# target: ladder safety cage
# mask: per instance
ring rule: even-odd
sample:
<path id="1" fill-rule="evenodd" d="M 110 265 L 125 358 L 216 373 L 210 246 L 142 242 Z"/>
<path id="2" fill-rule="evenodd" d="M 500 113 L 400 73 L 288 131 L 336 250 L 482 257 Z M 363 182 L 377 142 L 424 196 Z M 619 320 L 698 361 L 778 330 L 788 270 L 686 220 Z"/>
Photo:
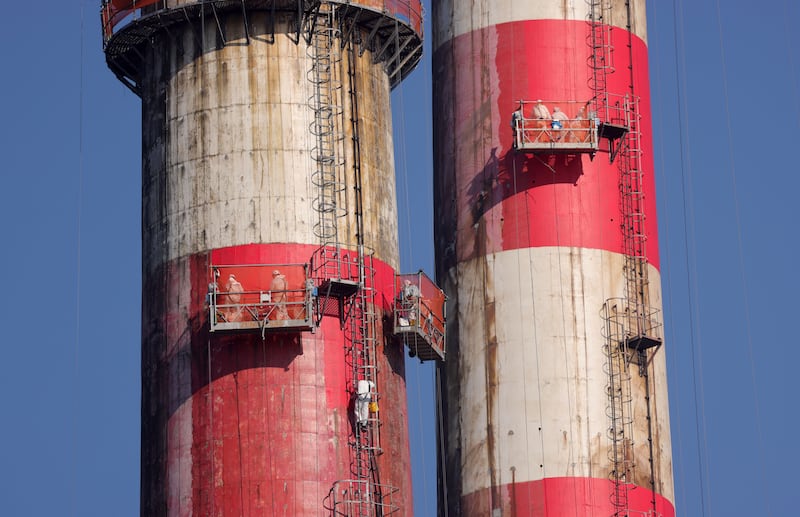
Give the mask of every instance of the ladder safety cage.
<path id="1" fill-rule="evenodd" d="M 606 411 L 608 426 L 606 430 L 607 444 L 607 456 L 612 468 L 608 472 L 608 479 L 613 483 L 609 499 L 615 510 L 612 516 L 619 517 L 626 515 L 630 505 L 630 492 L 636 488 L 635 479 L 634 431 L 633 392 L 627 352 L 624 341 L 624 329 L 618 328 L 611 316 L 622 306 L 609 299 L 603 306 L 605 323 L 604 334 L 606 341 L 603 347 L 607 360 L 603 368 L 607 376 L 606 390 L 608 397 Z"/>
<path id="2" fill-rule="evenodd" d="M 343 198 L 346 186 L 342 177 L 344 163 L 341 146 L 344 139 L 342 131 L 343 116 L 342 85 L 340 78 L 342 62 L 340 43 L 341 34 L 337 21 L 337 14 L 332 3 L 319 4 L 311 21 L 309 46 L 306 50 L 311 66 L 307 73 L 307 78 L 311 84 L 313 93 L 307 103 L 313 112 L 313 119 L 309 127 L 312 145 L 310 153 L 317 166 L 311 176 L 312 184 L 317 187 L 312 205 L 318 217 L 314 224 L 314 234 L 324 242 L 338 242 L 338 221 L 347 215 Z"/>
<path id="3" fill-rule="evenodd" d="M 318 325 L 324 315 L 338 316 L 343 327 L 354 305 L 354 298 L 361 288 L 359 256 L 358 252 L 331 245 L 323 245 L 314 252 L 311 259 L 310 274 L 317 288 L 318 295 L 316 316 Z"/>
<path id="4" fill-rule="evenodd" d="M 374 483 L 363 479 L 336 480 L 327 498 L 333 517 L 367 517 L 378 516 L 387 517 L 401 511 L 399 488 L 390 485 Z"/>
<path id="5" fill-rule="evenodd" d="M 610 342 L 617 345 L 626 355 L 626 363 L 636 360 L 652 348 L 653 352 L 648 354 L 645 364 L 639 366 L 647 367 L 656 353 L 663 344 L 663 325 L 661 321 L 659 309 L 642 303 L 635 303 L 625 298 L 613 298 L 606 301 L 604 308 Z"/>
<path id="6" fill-rule="evenodd" d="M 409 355 L 418 357 L 420 361 L 431 360 L 445 361 L 446 317 L 446 295 L 423 271 L 411 274 L 399 274 L 395 276 L 394 316 L 393 321 L 394 333 L 409 347 Z"/>
<path id="7" fill-rule="evenodd" d="M 309 274 L 310 268 L 308 264 L 262 264 L 232 265 L 212 264 L 209 268 L 209 283 L 206 301 L 209 312 L 210 331 L 252 330 L 271 331 L 311 331 L 315 330 L 314 311 L 317 289 Z"/>
<path id="8" fill-rule="evenodd" d="M 623 95 L 606 93 L 603 98 L 605 102 L 597 103 L 598 117 L 598 137 L 607 141 L 607 149 L 600 149 L 609 153 L 611 164 L 624 145 L 632 126 L 632 117 L 636 115 L 636 100 L 628 94 Z"/>

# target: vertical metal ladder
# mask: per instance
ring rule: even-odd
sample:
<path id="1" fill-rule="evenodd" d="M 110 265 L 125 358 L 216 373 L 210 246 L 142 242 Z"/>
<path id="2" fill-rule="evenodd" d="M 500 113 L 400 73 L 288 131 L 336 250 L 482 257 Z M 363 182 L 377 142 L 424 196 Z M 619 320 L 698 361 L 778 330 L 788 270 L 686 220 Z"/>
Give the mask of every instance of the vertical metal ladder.
<path id="1" fill-rule="evenodd" d="M 638 362 L 639 375 L 643 377 L 645 392 L 647 440 L 649 450 L 648 457 L 650 476 L 650 489 L 655 493 L 657 475 L 654 462 L 653 425 L 651 407 L 649 365 L 655 353 L 662 344 L 659 310 L 650 306 L 649 293 L 649 273 L 647 249 L 644 172 L 642 165 L 642 156 L 639 99 L 633 92 L 624 100 L 629 121 L 629 130 L 622 145 L 620 165 L 620 183 L 623 218 L 623 238 L 625 249 L 625 290 L 626 312 L 622 351 L 626 361 L 626 369 L 634 359 Z M 655 498 L 652 498 L 652 514 L 656 516 Z"/>
<path id="2" fill-rule="evenodd" d="M 380 319 L 376 311 L 373 253 L 365 247 L 364 213 L 362 183 L 360 124 L 356 69 L 357 52 L 353 40 L 342 43 L 348 47 L 346 65 L 352 138 L 354 209 L 357 243 L 357 279 L 358 289 L 352 297 L 341 302 L 349 304 L 345 321 L 346 341 L 346 360 L 350 367 L 349 391 L 356 397 L 359 381 L 369 381 L 373 386 L 371 401 L 375 403 L 376 411 L 370 410 L 367 426 L 354 425 L 354 435 L 350 441 L 351 453 L 351 479 L 337 481 L 331 490 L 333 515 L 344 517 L 382 517 L 391 515 L 399 511 L 399 506 L 392 502 L 392 496 L 398 492 L 397 488 L 381 483 L 377 459 L 382 452 L 380 441 L 380 403 L 377 352 Z M 351 38 L 358 38 L 354 31 Z"/>
<path id="3" fill-rule="evenodd" d="M 629 130 L 623 143 L 619 165 L 621 182 L 621 192 L 623 223 L 623 234 L 625 261 L 625 298 L 629 304 L 629 309 L 632 313 L 632 328 L 628 329 L 631 336 L 648 334 L 651 326 L 648 320 L 650 312 L 647 308 L 647 296 L 649 281 L 647 262 L 644 198 L 644 173 L 642 169 L 642 159 L 640 121 L 638 98 L 628 95 L 625 102 L 629 120 Z"/>
<path id="4" fill-rule="evenodd" d="M 623 106 L 628 122 L 628 131 L 622 139 L 618 164 L 621 202 L 625 285 L 622 299 L 606 301 L 607 339 L 606 343 L 609 405 L 608 414 L 610 420 L 609 435 L 609 458 L 613 465 L 609 476 L 613 484 L 611 500 L 615 510 L 614 516 L 628 516 L 630 511 L 629 504 L 629 492 L 636 487 L 634 480 L 635 459 L 633 453 L 633 415 L 630 364 L 632 359 L 640 354 L 640 350 L 630 347 L 631 341 L 635 336 L 644 336 L 650 314 L 646 304 L 646 295 L 648 285 L 643 180 L 641 153 L 638 102 L 634 95 L 626 95 Z M 640 360 L 640 374 L 644 365 Z"/>
<path id="5" fill-rule="evenodd" d="M 334 6 L 327 2 L 321 2 L 317 10 L 311 13 L 308 53 L 312 64 L 307 76 L 313 87 L 313 94 L 309 101 L 314 117 L 310 130 L 314 144 L 310 154 L 316 163 L 316 168 L 312 175 L 312 183 L 317 189 L 313 207 L 319 218 L 314 224 L 315 235 L 321 239 L 323 245 L 333 243 L 335 247 L 339 248 L 338 229 L 338 219 L 346 215 L 344 204 L 339 201 L 345 190 L 345 184 L 342 178 L 343 161 L 340 149 L 343 138 L 340 128 L 343 110 L 341 104 L 341 83 L 336 74 L 340 72 L 341 60 L 339 41 L 340 37 Z"/>
<path id="6" fill-rule="evenodd" d="M 347 515 L 351 517 L 372 517 L 392 514 L 395 507 L 384 499 L 384 488 L 381 483 L 377 462 L 377 458 L 382 452 L 380 444 L 380 399 L 378 389 L 377 344 L 377 324 L 379 320 L 375 311 L 374 268 L 371 254 L 367 254 L 360 244 L 359 249 L 359 282 L 361 287 L 355 297 L 348 322 L 350 343 L 348 349 L 352 375 L 351 384 L 354 393 L 359 380 L 371 381 L 375 387 L 371 400 L 377 404 L 378 411 L 370 411 L 368 423 L 364 428 L 356 424 L 354 438 L 351 442 L 352 452 L 351 472 L 354 476 L 351 510 Z"/>
<path id="7" fill-rule="evenodd" d="M 626 348 L 623 344 L 625 339 L 626 299 L 607 300 L 604 307 L 606 326 L 606 341 L 604 348 L 607 359 L 605 370 L 608 377 L 607 390 L 608 399 L 607 414 L 609 425 L 607 429 L 608 447 L 608 458 L 612 464 L 608 476 L 613 485 L 610 499 L 614 509 L 613 517 L 629 516 L 629 493 L 635 486 L 633 478 L 634 465 L 633 444 L 633 415 L 631 378 Z"/>
<path id="8" fill-rule="evenodd" d="M 608 108 L 608 99 L 607 76 L 614 72 L 613 59 L 613 48 L 611 42 L 611 36 L 612 26 L 610 22 L 611 8 L 609 0 L 586 0 L 588 8 L 587 23 L 589 27 L 589 33 L 587 37 L 587 43 L 590 49 L 588 64 L 590 69 L 589 86 L 593 96 L 590 102 L 589 111 L 595 113 L 604 121 L 609 119 Z"/>
<path id="9" fill-rule="evenodd" d="M 640 251 L 644 243 L 638 236 L 644 237 L 643 225 L 634 223 L 641 222 L 641 188 L 629 189 L 641 178 L 638 126 L 635 137 L 631 127 L 623 136 L 619 145 L 623 158 L 619 162 L 623 216 L 624 264 L 626 281 L 623 299 L 607 300 L 604 306 L 606 329 L 605 343 L 608 405 L 606 409 L 609 425 L 607 429 L 608 447 L 608 456 L 611 466 L 608 476 L 612 484 L 611 500 L 615 517 L 627 516 L 629 512 L 629 493 L 635 486 L 633 479 L 634 460 L 633 449 L 633 409 L 631 380 L 627 350 L 625 346 L 625 318 L 631 294 L 636 290 L 629 273 L 642 255 Z M 608 76 L 614 72 L 612 35 L 611 2 L 607 0 L 586 0 L 588 11 L 587 15 L 589 56 L 587 61 L 590 69 L 589 87 L 593 95 L 589 108 L 602 122 L 610 122 L 619 117 L 619 106 L 615 106 L 613 114 L 609 107 Z M 623 109 L 626 119 L 630 117 L 627 104 Z M 610 148 L 612 162 L 615 154 Z"/>

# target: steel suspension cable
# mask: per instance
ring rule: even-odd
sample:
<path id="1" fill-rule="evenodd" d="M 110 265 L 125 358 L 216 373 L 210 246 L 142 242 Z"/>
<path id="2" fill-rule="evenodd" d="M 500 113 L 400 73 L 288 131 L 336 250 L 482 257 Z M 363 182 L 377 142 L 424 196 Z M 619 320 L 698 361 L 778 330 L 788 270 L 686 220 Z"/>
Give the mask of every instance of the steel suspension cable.
<path id="1" fill-rule="evenodd" d="M 791 83 L 793 98 L 793 106 L 794 106 L 797 128 L 800 129 L 800 102 L 798 92 L 798 81 L 796 73 L 795 58 L 791 38 L 794 32 L 790 26 L 794 21 L 790 14 L 788 0 L 784 0 L 784 33 L 787 41 L 785 47 L 787 50 L 788 70 L 791 77 Z"/>
<path id="2" fill-rule="evenodd" d="M 413 247 L 410 200 L 409 199 L 408 162 L 404 97 L 405 82 L 401 82 L 397 88 L 397 96 L 399 107 L 400 122 L 398 130 L 399 140 L 399 148 L 401 159 L 400 174 L 403 186 L 403 199 L 404 215 L 406 220 L 407 252 L 405 256 L 408 263 L 413 263 L 415 257 Z M 421 366 L 419 365 L 413 369 L 415 379 L 417 399 L 417 413 L 419 434 L 418 438 L 421 450 L 422 468 L 422 486 L 427 488 L 427 471 L 425 447 L 425 436 L 423 423 L 422 398 L 421 394 L 422 390 L 420 370 Z M 422 494 L 423 506 L 428 507 L 427 491 L 423 488 Z M 403 353 L 408 345 L 408 337 L 404 335 L 403 344 Z M 430 134 L 429 122 L 425 126 Z M 403 257 L 401 253 L 401 265 Z M 415 356 L 417 351 L 415 346 Z"/>
<path id="3" fill-rule="evenodd" d="M 85 59 L 84 50 L 85 40 L 84 36 L 85 24 L 85 0 L 81 0 L 80 5 L 79 67 L 78 124 L 78 192 L 76 212 L 76 281 L 75 308 L 75 334 L 74 338 L 72 384 L 73 389 L 71 419 L 71 465 L 69 514 L 75 516 L 76 512 L 77 448 L 77 417 L 78 413 L 76 392 L 78 391 L 78 383 L 80 368 L 80 325 L 81 311 L 81 256 L 82 236 L 81 231 L 82 219 L 83 183 L 84 160 L 83 153 L 84 125 L 84 69 Z"/>
<path id="4" fill-rule="evenodd" d="M 673 294 L 673 279 L 672 256 L 670 252 L 670 246 L 664 246 L 665 260 L 664 260 L 667 277 L 666 294 L 669 308 L 674 307 Z M 675 493 L 686 494 L 682 438 L 680 433 L 676 433 L 675 440 L 677 444 L 680 474 L 678 478 L 680 485 L 680 490 Z M 665 186 L 659 190 L 659 196 L 661 213 L 665 215 L 663 218 L 666 238 L 669 239 L 670 231 L 669 217 L 666 217 L 669 200 L 669 191 Z M 660 92 L 662 83 L 661 60 L 655 58 L 655 81 L 653 87 L 656 93 L 655 98 L 661 98 Z M 668 371 L 677 372 L 676 356 L 676 347 L 667 346 L 666 351 Z M 660 135 L 664 135 L 663 113 L 658 102 L 654 107 L 654 113 L 653 120 L 657 120 Z M 659 150 L 659 171 L 666 171 L 664 139 L 660 138 L 657 143 Z M 659 29 L 657 13 L 659 9 L 653 9 L 652 37 L 650 41 L 657 42 Z M 676 428 L 681 429 L 681 410 L 680 397 L 675 396 L 672 400 L 676 410 Z M 669 326 L 669 335 L 676 336 L 674 311 L 670 309 Z M 651 56 L 656 43 L 651 43 L 649 47 Z M 664 324 L 666 330 L 667 324 L 667 318 L 664 312 Z M 679 506 L 676 500 L 675 505 Z"/>
<path id="5" fill-rule="evenodd" d="M 738 262 L 743 299 L 745 316 L 744 320 L 753 395 L 753 400 L 759 457 L 760 474 L 766 515 L 771 516 L 769 491 L 766 474 L 764 439 L 761 421 L 761 415 L 753 346 L 751 316 L 747 283 L 745 272 L 741 218 L 740 208 L 735 165 L 735 156 L 733 148 L 733 134 L 730 111 L 730 104 L 727 75 L 726 57 L 719 0 L 715 0 L 722 72 L 723 94 L 726 121 L 728 152 L 730 166 L 729 170 L 733 195 L 738 251 Z"/>
<path id="6" fill-rule="evenodd" d="M 708 453 L 701 438 L 701 428 L 705 430 L 705 419 L 703 398 L 702 367 L 700 344 L 696 338 L 697 334 L 694 311 L 696 307 L 696 278 L 691 274 L 693 258 L 689 256 L 695 248 L 693 219 L 690 215 L 691 206 L 687 201 L 687 195 L 691 197 L 691 162 L 688 150 L 689 144 L 689 118 L 686 104 L 682 94 L 686 88 L 685 76 L 686 64 L 681 0 L 674 0 L 673 5 L 674 22 L 673 27 L 673 36 L 676 65 L 676 87 L 678 103 L 678 127 L 681 181 L 681 190 L 684 230 L 683 234 L 685 249 L 684 259 L 687 272 L 687 283 L 689 314 L 689 335 L 692 358 L 691 362 L 693 397 L 695 412 L 695 435 L 698 452 L 698 480 L 700 488 L 701 515 L 706 516 L 707 478 L 708 468 L 706 464 L 704 469 L 703 456 Z M 698 377 L 700 377 L 700 382 L 698 387 Z M 687 184 L 689 189 L 687 194 Z"/>

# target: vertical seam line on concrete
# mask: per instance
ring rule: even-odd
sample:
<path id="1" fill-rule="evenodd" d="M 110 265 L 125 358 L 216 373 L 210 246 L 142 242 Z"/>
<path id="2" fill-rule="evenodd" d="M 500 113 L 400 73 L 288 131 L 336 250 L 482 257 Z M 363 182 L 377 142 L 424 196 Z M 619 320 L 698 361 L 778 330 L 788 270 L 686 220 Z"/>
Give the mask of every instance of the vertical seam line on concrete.
<path id="1" fill-rule="evenodd" d="M 530 437 L 528 421 L 528 392 L 526 388 L 528 384 L 526 372 L 527 367 L 525 330 L 526 326 L 522 325 L 519 345 L 521 354 L 522 374 L 522 387 L 525 429 L 525 457 L 529 459 L 531 455 L 530 444 Z M 513 197 L 519 203 L 517 179 L 517 161 L 513 151 L 506 151 L 512 153 L 512 169 Z M 522 249 L 514 250 L 517 260 L 517 276 L 522 276 L 523 272 L 522 261 Z M 523 290 L 520 288 L 518 298 L 519 322 L 525 322 L 522 308 Z M 530 289 L 528 295 L 532 302 L 533 294 L 533 271 L 529 269 L 528 274 L 530 281 Z M 511 84 L 516 84 L 515 64 L 512 60 L 510 72 L 511 76 Z M 520 233 L 520 225 L 514 225 L 516 242 L 521 242 Z M 526 481 L 533 479 L 529 461 L 526 466 Z M 512 47 L 515 42 L 517 26 L 513 23 L 511 27 L 512 35 Z M 527 481 L 526 486 L 528 501 L 532 500 L 531 489 L 531 483 Z M 526 234 L 530 240 L 530 219 L 526 216 Z M 534 346 L 536 346 L 535 331 L 535 322 L 533 315 L 527 321 L 533 322 Z M 539 420 L 541 423 L 541 398 L 537 396 L 539 408 Z M 513 512 L 517 513 L 516 501 L 512 499 L 511 506 Z M 513 10 L 515 4 L 510 4 L 511 18 L 514 19 Z M 537 361 L 537 383 L 539 383 L 538 374 L 538 358 Z M 515 487 L 511 497 L 515 498 L 516 492 Z M 532 508 L 528 507 L 528 512 L 530 516 Z M 529 255 L 531 247 L 527 246 Z M 526 202 L 528 196 L 525 194 Z M 504 221 L 504 216 L 500 222 Z"/>
<path id="2" fill-rule="evenodd" d="M 573 422 L 574 418 L 573 409 L 573 403 L 571 393 L 569 363 L 568 343 L 565 306 L 563 270 L 562 263 L 562 249 L 560 241 L 558 202 L 558 191 L 556 182 L 552 182 L 553 196 L 554 220 L 554 224 L 556 239 L 556 253 L 558 265 L 558 285 L 560 293 L 560 306 L 562 329 L 562 337 L 561 341 L 564 354 L 565 385 L 568 409 L 569 414 L 568 421 L 568 459 L 574 459 Z M 576 487 L 573 483 L 573 499 L 575 511 L 577 512 L 577 499 Z M 567 461 L 567 468 L 569 469 L 569 461 Z"/>

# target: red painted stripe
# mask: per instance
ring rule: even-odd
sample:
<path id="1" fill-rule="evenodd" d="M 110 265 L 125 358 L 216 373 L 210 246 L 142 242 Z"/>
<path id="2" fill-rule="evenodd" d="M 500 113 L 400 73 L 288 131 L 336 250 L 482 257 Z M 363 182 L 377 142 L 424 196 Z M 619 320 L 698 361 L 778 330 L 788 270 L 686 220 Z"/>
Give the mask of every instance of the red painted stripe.
<path id="1" fill-rule="evenodd" d="M 271 244 L 254 244 L 228 247 L 211 250 L 211 262 L 215 264 L 235 264 L 239 265 L 252 264 L 292 264 L 309 263 L 319 247 L 318 245 L 286 243 L 275 243 Z M 388 264 L 378 259 L 374 259 L 374 286 L 376 294 L 376 302 L 384 310 L 390 310 L 394 293 L 394 280 L 395 270 Z"/>
<path id="2" fill-rule="evenodd" d="M 529 517 L 604 516 L 614 515 L 617 510 L 611 502 L 613 483 L 608 479 L 563 477 L 507 484 L 493 490 L 489 488 L 472 493 L 461 498 L 460 516 L 466 517 L 494 515 L 493 510 L 500 509 L 502 515 L 524 515 Z M 668 499 L 645 488 L 637 486 L 628 491 L 627 516 L 632 517 L 675 517 L 674 505 Z"/>
<path id="3" fill-rule="evenodd" d="M 168 501 L 185 512 L 189 504 L 193 515 L 320 515 L 335 480 L 352 478 L 349 380 L 353 377 L 344 352 L 347 344 L 337 318 L 325 318 L 316 333 L 269 334 L 263 342 L 259 332 L 209 333 L 204 299 L 209 281 L 209 265 L 307 262 L 317 246 L 286 244 L 254 244 L 221 249 L 178 260 L 146 280 L 145 296 L 150 300 L 165 299 L 163 308 L 146 301 L 143 347 L 143 506 L 155 513 Z M 383 454 L 378 460 L 382 482 L 400 487 L 403 516 L 411 516 L 412 507 L 403 350 L 388 340 L 379 346 L 378 361 Z M 388 264 L 375 260 L 376 284 L 381 306 L 393 297 L 394 272 Z M 188 429 L 187 443 L 170 443 L 170 436 L 178 436 L 181 428 Z M 187 487 L 192 501 L 177 499 L 182 487 Z M 175 451 L 186 448 L 189 455 L 172 454 L 169 460 L 163 450 Z M 177 411 L 189 402 L 192 411 Z"/>
<path id="4" fill-rule="evenodd" d="M 437 218 L 442 221 L 442 234 L 446 240 L 456 234 L 456 242 L 441 242 L 440 257 L 447 255 L 448 249 L 455 250 L 457 262 L 496 251 L 543 246 L 583 247 L 623 252 L 619 202 L 619 175 L 617 164 L 610 164 L 608 154 L 598 154 L 592 162 L 587 155 L 573 159 L 557 156 L 537 158 L 512 151 L 510 117 L 520 99 L 587 100 L 592 97 L 589 87 L 587 25 L 585 21 L 534 20 L 507 23 L 461 35 L 439 48 L 434 56 L 437 193 Z M 644 40 L 633 37 L 634 87 L 640 97 L 642 169 L 645 173 L 645 209 L 648 259 L 659 267 L 654 176 L 653 172 L 647 50 Z M 615 45 L 614 62 L 617 72 L 609 76 L 608 91 L 625 94 L 629 86 L 627 32 L 616 27 L 613 32 Z"/>

